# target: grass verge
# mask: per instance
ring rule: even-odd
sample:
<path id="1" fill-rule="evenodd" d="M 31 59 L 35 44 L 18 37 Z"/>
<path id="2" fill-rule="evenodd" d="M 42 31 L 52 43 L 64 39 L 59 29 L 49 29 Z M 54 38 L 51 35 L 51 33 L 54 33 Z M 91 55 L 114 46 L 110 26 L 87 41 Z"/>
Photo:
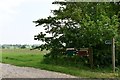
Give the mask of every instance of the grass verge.
<path id="1" fill-rule="evenodd" d="M 45 52 L 41 52 L 36 50 L 31 51 L 27 49 L 3 49 L 2 52 L 2 62 L 5 63 L 14 65 L 24 67 L 22 66 L 27 67 L 32 67 L 42 69 L 53 71 L 64 73 L 69 74 L 80 77 L 89 78 L 117 78 L 119 77 L 120 79 L 120 74 L 119 72 L 113 73 L 111 72 L 110 68 L 98 69 L 91 69 L 88 67 L 83 66 L 81 64 L 78 64 L 82 66 L 80 66 L 78 67 L 72 66 L 66 63 L 66 65 L 58 65 L 60 64 L 56 65 L 54 62 L 54 61 L 51 60 L 51 62 L 48 58 L 48 63 L 44 63 L 43 61 L 44 57 L 43 56 Z M 62 61 L 62 60 L 59 62 L 63 63 L 63 62 L 65 63 L 66 61 Z M 50 62 L 52 63 L 49 63 Z"/>

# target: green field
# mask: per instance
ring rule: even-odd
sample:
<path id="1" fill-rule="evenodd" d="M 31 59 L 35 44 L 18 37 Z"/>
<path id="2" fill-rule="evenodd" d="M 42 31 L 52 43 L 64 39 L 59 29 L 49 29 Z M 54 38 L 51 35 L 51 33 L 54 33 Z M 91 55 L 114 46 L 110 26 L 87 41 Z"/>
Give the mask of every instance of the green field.
<path id="1" fill-rule="evenodd" d="M 28 49 L 4 49 L 3 48 L 2 53 L 0 53 L 0 57 L 2 57 L 2 63 L 12 64 L 13 65 L 20 66 L 33 67 L 35 68 L 48 70 L 53 71 L 64 73 L 69 74 L 80 77 L 89 78 L 116 78 L 120 77 L 120 73 L 119 72 L 113 73 L 112 72 L 111 68 L 97 69 L 90 69 L 89 67 L 85 67 L 81 65 L 81 67 L 70 66 L 66 66 L 69 64 L 63 65 L 56 65 L 53 63 L 52 62 L 55 62 L 51 60 L 51 63 L 52 64 L 44 63 L 43 61 L 44 57 L 43 57 L 45 52 L 47 51 L 41 51 L 43 52 L 36 50 L 32 50 L 32 51 Z M 65 64 L 65 61 L 64 62 Z"/>

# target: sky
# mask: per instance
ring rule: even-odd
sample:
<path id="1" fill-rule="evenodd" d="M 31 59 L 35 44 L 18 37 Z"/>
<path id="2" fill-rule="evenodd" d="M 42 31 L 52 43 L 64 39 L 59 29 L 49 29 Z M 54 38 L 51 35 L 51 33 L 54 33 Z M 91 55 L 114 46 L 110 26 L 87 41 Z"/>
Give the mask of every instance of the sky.
<path id="1" fill-rule="evenodd" d="M 56 0 L 0 0 L 0 44 L 41 44 L 41 42 L 36 40 L 34 40 L 34 35 L 38 34 L 39 32 L 44 31 L 44 29 L 40 27 L 35 27 L 35 23 L 32 22 L 36 20 L 37 20 L 41 18 L 45 18 L 52 14 L 51 12 L 50 14 L 51 10 L 58 9 L 58 6 L 60 5 L 55 5 L 51 3 Z"/>

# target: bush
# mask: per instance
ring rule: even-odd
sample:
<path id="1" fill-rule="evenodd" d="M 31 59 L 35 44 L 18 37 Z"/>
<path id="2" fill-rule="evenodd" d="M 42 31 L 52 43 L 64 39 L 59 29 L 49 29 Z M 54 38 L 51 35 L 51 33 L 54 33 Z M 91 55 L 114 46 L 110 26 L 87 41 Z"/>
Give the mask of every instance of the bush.
<path id="1" fill-rule="evenodd" d="M 110 51 L 101 50 L 97 50 L 96 52 L 95 50 L 93 57 L 94 55 L 93 59 L 94 63 L 93 61 L 94 65 L 95 66 L 99 66 L 103 67 L 111 65 L 112 59 L 112 57 Z"/>
<path id="2" fill-rule="evenodd" d="M 90 66 L 88 62 L 88 58 L 87 57 L 73 56 L 70 57 L 66 56 L 57 57 L 57 58 L 50 57 L 46 56 L 48 57 L 44 57 L 43 63 L 55 65 L 66 66 L 71 67 L 69 66 L 79 68 L 82 66 L 88 66 L 89 67 Z"/>

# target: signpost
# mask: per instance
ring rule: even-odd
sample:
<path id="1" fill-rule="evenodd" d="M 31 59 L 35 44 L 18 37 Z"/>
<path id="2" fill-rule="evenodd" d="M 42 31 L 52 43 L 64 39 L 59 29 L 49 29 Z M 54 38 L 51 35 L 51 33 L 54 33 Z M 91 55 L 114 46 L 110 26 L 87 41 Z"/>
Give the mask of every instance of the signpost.
<path id="1" fill-rule="evenodd" d="M 115 40 L 116 39 L 112 38 L 112 62 L 113 72 L 115 72 Z"/>
<path id="2" fill-rule="evenodd" d="M 115 39 L 113 37 L 112 40 L 107 40 L 106 39 L 105 44 L 111 44 L 112 56 L 112 64 L 113 72 L 115 72 Z"/>

